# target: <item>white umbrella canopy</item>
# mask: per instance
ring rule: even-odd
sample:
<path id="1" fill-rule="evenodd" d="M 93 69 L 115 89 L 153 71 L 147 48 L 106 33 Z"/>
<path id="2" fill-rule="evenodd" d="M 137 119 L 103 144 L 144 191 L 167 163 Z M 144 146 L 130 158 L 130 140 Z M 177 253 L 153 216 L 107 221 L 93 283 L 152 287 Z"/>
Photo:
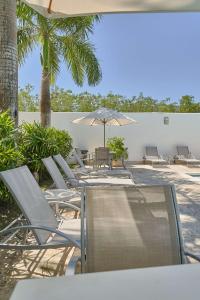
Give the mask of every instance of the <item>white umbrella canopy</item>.
<path id="1" fill-rule="evenodd" d="M 135 0 L 22 0 L 26 3 L 32 7 L 41 14 L 46 17 L 58 18 L 59 17 L 69 17 L 102 13 L 111 13 L 134 12 L 162 12 L 191 11 L 200 11 L 200 0 Z"/>
<path id="2" fill-rule="evenodd" d="M 114 110 L 108 109 L 104 107 L 102 107 L 97 110 L 88 114 L 87 116 L 73 120 L 72 122 L 76 124 L 80 124 L 92 126 L 101 125 L 105 126 L 104 127 L 104 148 L 105 146 L 105 127 L 106 125 L 117 126 L 122 126 L 137 123 L 137 121 L 129 117 L 128 117 L 121 113 Z"/>

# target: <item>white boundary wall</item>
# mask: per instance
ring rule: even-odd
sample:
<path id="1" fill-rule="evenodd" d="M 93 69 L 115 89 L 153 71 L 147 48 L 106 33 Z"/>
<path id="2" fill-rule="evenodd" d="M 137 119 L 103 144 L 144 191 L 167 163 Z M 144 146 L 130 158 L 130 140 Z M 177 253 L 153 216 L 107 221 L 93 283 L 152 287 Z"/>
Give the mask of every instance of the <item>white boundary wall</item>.
<path id="1" fill-rule="evenodd" d="M 117 126 L 106 126 L 106 137 L 121 136 L 125 138 L 125 142 L 129 152 L 129 160 L 133 161 L 142 160 L 145 145 L 157 145 L 160 153 L 165 155 L 168 154 L 172 155 L 176 154 L 176 145 L 188 145 L 191 151 L 196 157 L 200 158 L 200 113 L 192 114 L 186 113 L 182 114 L 174 113 L 127 113 L 128 116 L 135 119 L 139 123 L 121 127 Z M 82 117 L 88 113 L 76 113 L 70 112 L 68 113 L 52 112 L 52 126 L 53 126 L 59 129 L 64 129 L 68 130 L 73 139 L 74 146 L 83 149 L 87 149 L 92 153 L 96 147 L 103 145 L 103 126 L 96 126 L 92 127 L 83 125 L 77 125 L 72 123 L 72 120 Z M 39 113 L 24 112 L 20 112 L 19 117 L 20 123 L 24 121 L 28 122 L 39 121 L 40 116 Z M 169 125 L 164 125 L 164 117 L 169 117 Z"/>

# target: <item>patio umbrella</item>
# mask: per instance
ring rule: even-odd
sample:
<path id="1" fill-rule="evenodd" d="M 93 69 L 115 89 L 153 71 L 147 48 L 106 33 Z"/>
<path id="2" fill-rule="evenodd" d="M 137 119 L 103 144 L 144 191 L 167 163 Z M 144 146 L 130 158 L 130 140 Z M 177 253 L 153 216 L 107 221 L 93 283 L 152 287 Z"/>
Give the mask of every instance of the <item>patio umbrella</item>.
<path id="1" fill-rule="evenodd" d="M 134 123 L 138 123 L 133 119 L 128 117 L 121 113 L 114 110 L 108 109 L 104 107 L 102 107 L 95 111 L 88 114 L 87 116 L 73 120 L 72 122 L 76 124 L 80 124 L 92 126 L 101 125 L 105 126 L 104 127 L 104 148 L 105 146 L 105 129 L 106 125 L 116 126 L 120 126 L 127 125 Z"/>
<path id="2" fill-rule="evenodd" d="M 141 1 L 135 0 L 76 0 L 22 0 L 26 3 L 32 7 L 37 11 L 46 17 L 62 17 L 94 14 L 101 13 L 106 13 L 135 12 L 163 12 L 186 11 L 200 11 L 200 0 L 139 0 Z"/>

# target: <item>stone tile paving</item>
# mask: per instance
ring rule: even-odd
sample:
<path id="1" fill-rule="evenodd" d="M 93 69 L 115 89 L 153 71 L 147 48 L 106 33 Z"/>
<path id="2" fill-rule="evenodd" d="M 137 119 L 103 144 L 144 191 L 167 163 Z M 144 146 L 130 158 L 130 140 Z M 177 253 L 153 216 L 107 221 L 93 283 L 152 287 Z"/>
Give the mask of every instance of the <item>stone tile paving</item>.
<path id="1" fill-rule="evenodd" d="M 192 177 L 186 175 L 187 172 L 196 172 L 200 173 L 200 168 L 189 168 L 181 166 L 175 166 L 173 165 L 168 167 L 162 168 L 159 167 L 153 168 L 149 166 L 137 166 L 132 169 L 133 174 L 135 183 L 155 184 L 158 183 L 170 183 L 175 185 L 176 189 L 177 200 L 179 209 L 183 235 L 185 247 L 185 249 L 196 254 L 200 256 L 200 181 L 194 181 Z"/>
<path id="2" fill-rule="evenodd" d="M 200 168 L 189 170 L 189 168 L 178 166 L 172 166 L 164 168 L 153 168 L 149 166 L 138 165 L 131 168 L 136 183 L 148 184 L 165 183 L 170 183 L 175 184 L 183 232 L 184 241 L 186 249 L 200 256 L 200 181 L 195 181 L 184 173 L 190 172 L 200 172 Z M 11 252 L 0 251 L 0 300 L 7 300 L 12 292 L 16 282 L 21 279 L 29 278 L 55 276 L 63 275 L 67 262 L 73 251 L 73 249 L 66 248 L 68 249 L 48 250 L 39 252 L 37 251 L 26 252 L 22 255 Z"/>

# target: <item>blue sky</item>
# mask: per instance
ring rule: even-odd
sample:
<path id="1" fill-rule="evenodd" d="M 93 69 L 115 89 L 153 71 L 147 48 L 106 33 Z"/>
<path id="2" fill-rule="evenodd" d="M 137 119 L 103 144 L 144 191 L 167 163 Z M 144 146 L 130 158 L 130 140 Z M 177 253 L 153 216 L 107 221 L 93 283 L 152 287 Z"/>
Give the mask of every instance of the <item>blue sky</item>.
<path id="1" fill-rule="evenodd" d="M 200 99 L 200 13 L 174 13 L 170 14 L 136 14 L 104 15 L 100 23 L 95 26 L 94 34 L 91 39 L 96 48 L 96 54 L 101 64 L 103 75 L 103 79 L 99 85 L 95 87 L 88 87 L 87 81 L 82 88 L 76 86 L 64 64 L 61 67 L 61 72 L 57 80 L 57 85 L 66 89 L 70 89 L 76 93 L 87 91 L 97 94 L 97 93 L 106 94 L 111 91 L 129 97 L 137 95 L 141 92 L 146 96 L 151 96 L 158 99 L 169 97 L 173 100 L 178 100 L 181 96 L 186 94 L 193 95 L 197 100 Z M 36 92 L 39 92 L 41 71 L 38 52 L 36 49 L 28 58 L 24 66 L 20 68 L 19 77 L 19 84 L 21 88 L 30 82 L 35 87 Z"/>

